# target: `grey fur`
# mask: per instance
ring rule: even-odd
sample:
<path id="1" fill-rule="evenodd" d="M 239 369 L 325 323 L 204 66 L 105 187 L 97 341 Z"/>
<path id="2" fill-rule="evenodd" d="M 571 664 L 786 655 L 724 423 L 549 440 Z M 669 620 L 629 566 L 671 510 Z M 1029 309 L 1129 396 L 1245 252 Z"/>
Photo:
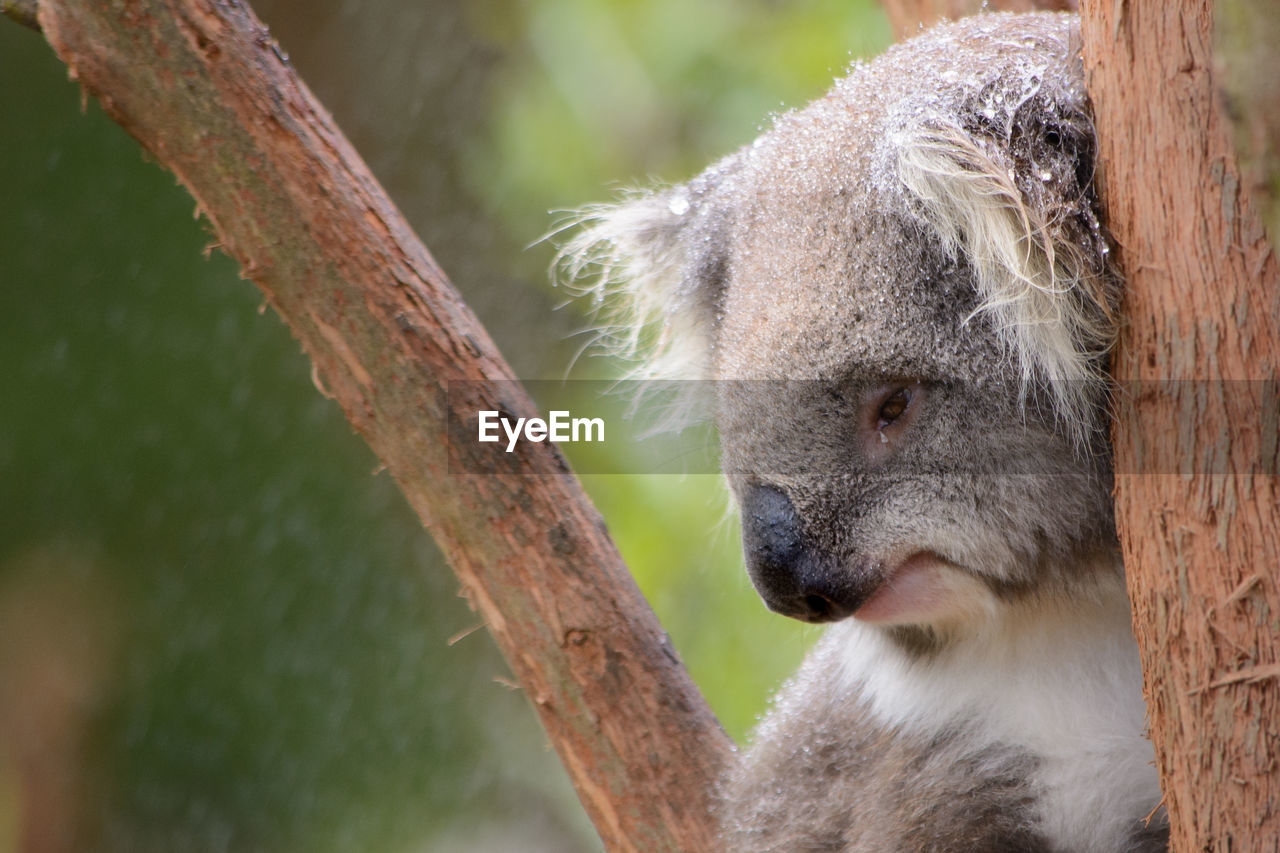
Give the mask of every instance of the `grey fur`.
<path id="1" fill-rule="evenodd" d="M 961 851 L 1050 853 L 1049 843 L 1036 832 L 1031 811 L 1035 793 L 1024 784 L 1035 758 L 1017 750 L 969 743 L 962 722 L 925 740 L 877 727 L 865 707 L 829 690 L 830 673 L 839 668 L 830 645 L 817 649 L 780 699 L 776 720 L 804 719 L 805 726 L 764 724 L 750 759 L 755 768 L 776 768 L 778 773 L 751 772 L 738 775 L 732 782 L 733 849 L 792 851 L 837 850 L 918 851 L 922 853 L 957 853 Z"/>
<path id="2" fill-rule="evenodd" d="M 573 276 L 600 264 L 595 294 L 614 311 L 605 327 L 622 349 L 646 357 L 636 376 L 717 379 L 716 413 L 726 474 L 742 510 L 748 567 L 767 604 L 783 613 L 820 622 L 860 613 L 830 630 L 789 685 L 725 785 L 725 836 L 734 850 L 1153 851 L 1164 849 L 1167 831 L 1142 824 L 1160 798 L 1141 731 L 1141 689 L 1110 505 L 1111 465 L 1106 430 L 1106 357 L 1115 333 L 1119 280 L 1110 261 L 1092 184 L 1095 148 L 1074 17 L 988 15 L 939 28 L 851 71 L 825 98 L 780 118 L 766 134 L 687 184 L 591 210 L 564 256 Z M 876 600 L 920 567 L 932 590 L 952 590 L 955 602 L 899 597 L 926 613 L 868 625 Z M 1055 689 L 1087 719 L 1057 719 Z M 1103 769 L 1114 781 L 1093 791 L 1085 776 Z M 966 672 L 991 689 L 967 695 Z"/>

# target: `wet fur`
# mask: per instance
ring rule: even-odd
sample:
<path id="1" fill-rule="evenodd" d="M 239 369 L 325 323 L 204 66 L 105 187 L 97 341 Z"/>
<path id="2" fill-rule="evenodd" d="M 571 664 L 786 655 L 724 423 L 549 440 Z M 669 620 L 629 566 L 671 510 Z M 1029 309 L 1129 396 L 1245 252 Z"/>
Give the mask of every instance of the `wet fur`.
<path id="1" fill-rule="evenodd" d="M 1074 17 L 987 15 L 935 30 L 851 71 L 825 98 L 778 118 L 771 130 L 690 182 L 590 209 L 561 259 L 600 307 L 604 339 L 638 360 L 638 378 L 715 378 L 724 470 L 739 502 L 764 486 L 783 496 L 798 518 L 797 559 L 832 583 L 888 584 L 906 554 L 935 554 L 950 597 L 945 613 L 921 622 L 880 625 L 849 619 L 832 627 L 785 688 L 723 787 L 725 837 L 733 850 L 1155 852 L 1168 843 L 1159 801 L 1109 497 L 1112 474 L 1106 431 L 1106 357 L 1116 332 L 1119 287 L 1093 189 L 1094 142 Z M 927 388 L 918 415 L 891 440 L 868 429 L 866 405 L 895 382 Z"/>

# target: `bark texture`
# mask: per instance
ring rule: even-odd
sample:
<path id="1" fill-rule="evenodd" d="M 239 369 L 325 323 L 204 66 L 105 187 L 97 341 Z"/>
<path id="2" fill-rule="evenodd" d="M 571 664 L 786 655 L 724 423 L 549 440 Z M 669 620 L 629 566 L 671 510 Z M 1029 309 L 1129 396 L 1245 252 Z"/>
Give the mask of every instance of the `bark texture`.
<path id="1" fill-rule="evenodd" d="M 1116 449 L 1116 508 L 1143 665 L 1151 727 L 1176 852 L 1280 850 L 1280 479 L 1277 475 L 1277 368 L 1280 363 L 1280 280 L 1276 260 L 1240 176 L 1213 58 L 1213 12 L 1209 0 L 1178 0 L 1166 4 L 1096 2 L 1082 4 L 1085 53 L 1100 140 L 1101 188 L 1128 280 L 1124 329 L 1114 368 L 1119 385 Z"/>
<path id="2" fill-rule="evenodd" d="M 1033 11 L 1075 11 L 1078 7 L 1078 0 L 881 0 L 897 39 L 907 38 L 943 19 L 953 20 L 982 11 L 1028 12 Z"/>
<path id="3" fill-rule="evenodd" d="M 286 57 L 247 6 L 236 0 L 40 0 L 37 23 L 72 75 L 192 193 L 221 243 L 286 321 L 314 362 L 316 384 L 338 404 L 384 462 L 439 543 L 530 698 L 606 845 L 611 850 L 704 850 L 716 847 L 709 797 L 731 745 L 679 662 L 564 459 L 551 443 L 523 443 L 516 453 L 493 455 L 475 441 L 476 411 L 489 408 L 525 418 L 538 414 L 490 340 L 328 115 L 294 74 Z"/>

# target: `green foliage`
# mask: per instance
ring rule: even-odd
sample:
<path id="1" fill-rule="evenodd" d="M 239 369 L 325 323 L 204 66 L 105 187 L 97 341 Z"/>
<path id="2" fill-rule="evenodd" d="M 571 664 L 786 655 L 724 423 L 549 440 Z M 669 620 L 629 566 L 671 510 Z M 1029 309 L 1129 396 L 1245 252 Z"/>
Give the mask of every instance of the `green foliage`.
<path id="1" fill-rule="evenodd" d="M 516 58 L 503 68 L 489 137 L 475 145 L 471 177 L 476 191 L 518 230 L 538 232 L 544 211 L 578 207 L 619 184 L 646 183 L 655 176 L 671 181 L 685 180 L 713 160 L 750 141 L 778 110 L 802 105 L 823 92 L 853 58 L 875 54 L 891 40 L 884 13 L 872 2 L 737 0 L 628 2 L 624 0 L 546 0 L 522 6 L 521 26 L 513 31 L 508 21 L 495 36 L 510 40 Z"/>

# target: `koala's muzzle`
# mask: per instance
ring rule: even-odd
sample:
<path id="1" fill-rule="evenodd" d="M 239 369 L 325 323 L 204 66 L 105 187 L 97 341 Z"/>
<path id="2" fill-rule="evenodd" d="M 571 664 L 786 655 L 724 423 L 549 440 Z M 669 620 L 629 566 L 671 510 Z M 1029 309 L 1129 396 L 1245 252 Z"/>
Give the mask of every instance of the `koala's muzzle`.
<path id="1" fill-rule="evenodd" d="M 767 606 L 777 613 L 808 622 L 836 621 L 852 615 L 874 590 L 876 583 L 865 583 L 840 567 L 836 560 L 807 541 L 800 517 L 790 499 L 778 488 L 767 485 L 751 485 L 740 498 L 744 555 L 752 581 Z"/>

